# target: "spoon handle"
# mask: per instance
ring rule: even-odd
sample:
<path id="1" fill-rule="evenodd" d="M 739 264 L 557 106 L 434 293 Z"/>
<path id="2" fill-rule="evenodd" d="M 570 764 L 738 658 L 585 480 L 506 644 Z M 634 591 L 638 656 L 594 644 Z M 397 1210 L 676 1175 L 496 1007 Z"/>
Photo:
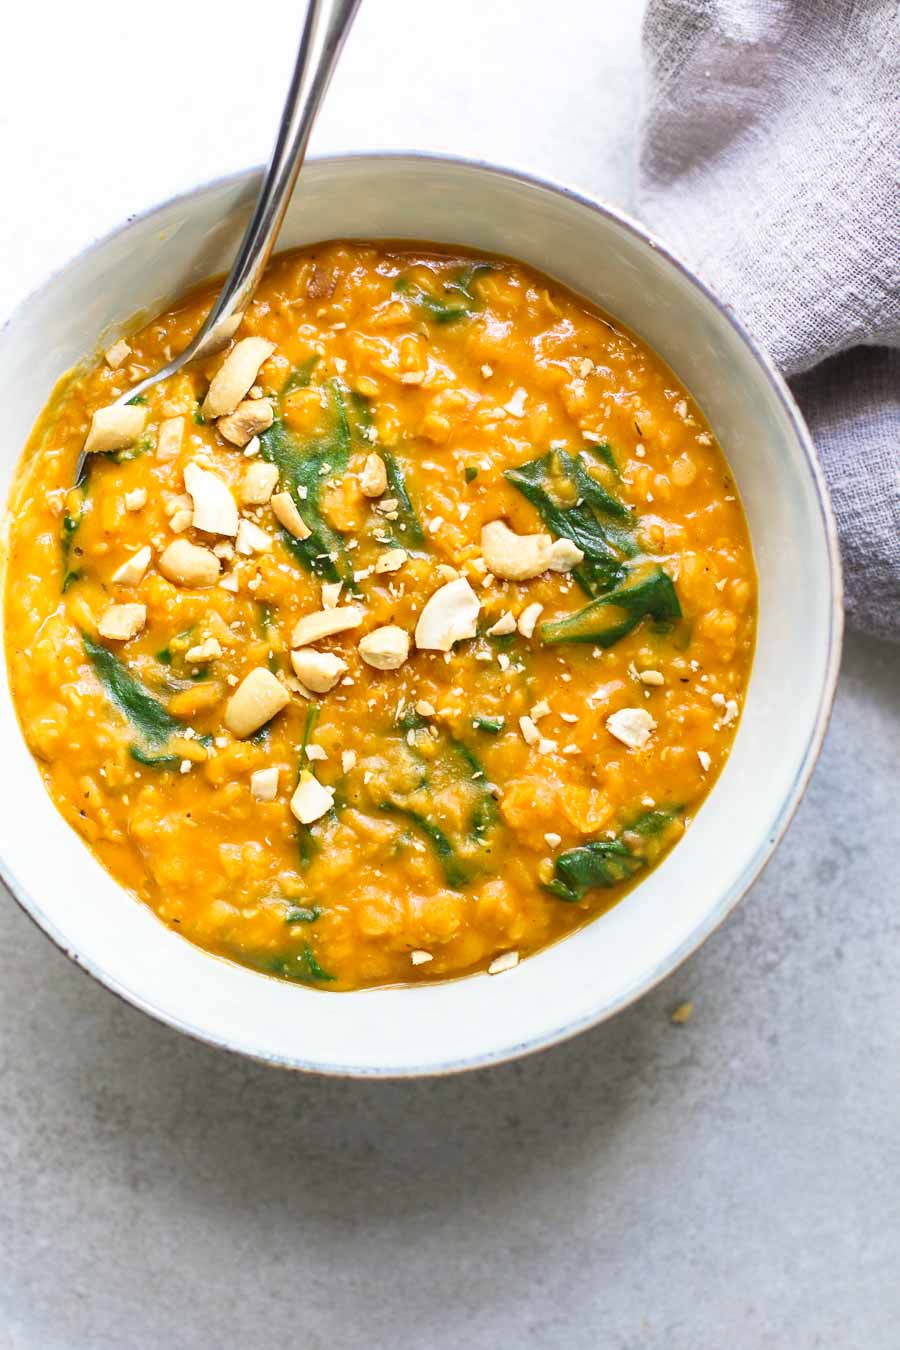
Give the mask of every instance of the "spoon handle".
<path id="1" fill-rule="evenodd" d="M 361 0 L 309 0 L 300 46 L 274 146 L 255 207 L 230 272 L 211 311 L 184 358 L 193 359 L 223 346 L 235 332 L 262 276 L 284 218 L 303 161 L 312 127 L 338 58 Z"/>
<path id="2" fill-rule="evenodd" d="M 129 403 L 195 359 L 222 348 L 235 333 L 251 300 L 272 251 L 302 164 L 312 127 L 345 40 L 361 0 L 309 0 L 300 46 L 273 150 L 252 215 L 227 278 L 205 322 L 188 346 L 160 369 L 147 376 L 116 399 L 114 407 Z M 76 467 L 75 483 L 80 483 L 86 462 L 83 451 Z"/>

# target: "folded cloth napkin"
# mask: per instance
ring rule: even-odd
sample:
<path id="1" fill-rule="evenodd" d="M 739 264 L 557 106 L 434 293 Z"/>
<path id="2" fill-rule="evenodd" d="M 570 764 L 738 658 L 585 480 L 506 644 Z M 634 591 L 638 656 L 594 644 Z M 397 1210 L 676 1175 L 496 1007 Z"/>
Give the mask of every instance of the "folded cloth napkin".
<path id="1" fill-rule="evenodd" d="M 677 249 L 734 309 L 788 377 L 816 443 L 831 491 L 843 552 L 848 620 L 877 635 L 900 638 L 900 5 L 897 0 L 650 0 L 643 28 L 646 84 L 638 204 L 645 220 Z"/>

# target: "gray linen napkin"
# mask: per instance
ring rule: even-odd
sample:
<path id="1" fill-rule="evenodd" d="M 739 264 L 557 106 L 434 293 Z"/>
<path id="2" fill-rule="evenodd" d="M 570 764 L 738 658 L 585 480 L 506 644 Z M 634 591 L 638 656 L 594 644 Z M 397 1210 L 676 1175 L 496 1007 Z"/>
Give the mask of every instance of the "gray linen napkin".
<path id="1" fill-rule="evenodd" d="M 900 18 L 899 0 L 650 0 L 643 30 L 646 84 L 638 205 L 644 220 L 688 259 L 764 345 L 790 381 L 815 439 L 831 490 L 843 552 L 848 619 L 871 633 L 900 639 Z"/>

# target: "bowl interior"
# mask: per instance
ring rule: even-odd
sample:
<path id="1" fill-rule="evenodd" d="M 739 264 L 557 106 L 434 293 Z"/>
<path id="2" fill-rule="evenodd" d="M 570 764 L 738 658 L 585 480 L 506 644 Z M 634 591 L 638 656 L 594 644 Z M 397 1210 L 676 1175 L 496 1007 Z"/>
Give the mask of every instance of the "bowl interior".
<path id="1" fill-rule="evenodd" d="M 728 315 L 667 253 L 622 219 L 548 186 L 471 164 L 410 156 L 363 156 L 313 161 L 305 168 L 280 241 L 285 248 L 332 237 L 387 237 L 460 243 L 516 257 L 547 272 L 622 320 L 660 353 L 701 405 L 725 451 L 748 516 L 760 582 L 758 646 L 744 713 L 729 763 L 688 834 L 663 863 L 613 911 L 501 978 L 472 977 L 439 985 L 332 995 L 278 982 L 210 956 L 166 929 L 149 910 L 124 895 L 52 807 L 21 736 L 0 662 L 0 732 L 6 752 L 6 771 L 0 778 L 0 870 L 28 910 L 60 945 L 113 989 L 161 1019 L 215 1043 L 286 1065 L 338 1073 L 385 1074 L 433 1072 L 491 1062 L 552 1042 L 617 1010 L 673 968 L 727 914 L 762 865 L 790 818 L 818 750 L 832 692 L 840 637 L 839 579 L 832 523 L 808 440 L 789 397 Z M 151 314 L 192 283 L 227 267 L 256 193 L 257 176 L 249 173 L 198 190 L 153 210 L 87 251 L 25 303 L 0 335 L 0 395 L 6 414 L 0 474 L 6 494 L 22 447 L 56 379 L 140 311 Z"/>

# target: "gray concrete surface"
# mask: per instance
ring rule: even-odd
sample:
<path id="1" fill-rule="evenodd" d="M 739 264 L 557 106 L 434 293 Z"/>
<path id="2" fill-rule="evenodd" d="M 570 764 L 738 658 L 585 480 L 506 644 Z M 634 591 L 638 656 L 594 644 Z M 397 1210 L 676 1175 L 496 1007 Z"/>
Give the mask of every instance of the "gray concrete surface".
<path id="1" fill-rule="evenodd" d="M 10 902 L 0 908 L 1 1135 L 0 1143 L 0 1345 L 3 1350 L 262 1350 L 289 1343 L 307 1350 L 457 1350 L 458 1346 L 585 1350 L 895 1350 L 900 1340 L 900 998 L 898 992 L 897 798 L 888 788 L 898 762 L 896 651 L 851 639 L 831 731 L 811 789 L 778 856 L 739 910 L 692 960 L 642 1003 L 569 1044 L 512 1065 L 447 1080 L 370 1084 L 301 1078 L 258 1067 L 186 1041 L 115 1000 L 67 962 Z M 690 1023 L 674 1027 L 668 1013 L 685 997 L 696 1003 Z"/>
<path id="2" fill-rule="evenodd" d="M 0 1350 L 333 1350 L 770 1350 L 896 1350 L 900 1343 L 900 850 L 897 827 L 898 651 L 854 638 L 848 644 L 834 721 L 810 791 L 776 859 L 733 918 L 665 986 L 609 1024 L 528 1061 L 451 1080 L 369 1085 L 291 1077 L 204 1049 L 142 1018 L 74 969 L 5 897 L 0 904 Z M 234 41 L 210 16 L 228 7 L 160 0 L 138 46 L 118 13 L 82 44 L 83 9 L 59 10 L 56 41 L 46 44 L 39 5 L 16 10 L 21 52 L 42 51 L 41 99 L 26 60 L 12 60 L 0 91 L 0 150 L 28 188 L 34 226 L 24 236 L 14 211 L 0 215 L 0 304 L 3 308 L 76 246 L 126 212 L 195 180 L 258 158 L 283 81 L 288 45 Z M 320 149 L 355 143 L 442 146 L 530 166 L 625 202 L 630 198 L 640 3 L 574 0 L 554 11 L 538 0 L 457 0 L 453 10 L 412 0 L 367 0 L 317 142 Z M 145 100 L 103 124 L 116 184 L 96 179 L 91 137 L 104 110 L 118 106 L 140 70 L 174 69 L 166 88 L 169 125 L 196 95 L 178 84 L 180 54 L 202 52 L 239 112 L 221 135 L 227 100 L 216 105 L 215 136 L 204 122 L 163 154 L 158 100 Z M 294 31 L 293 0 L 271 0 L 271 21 Z M 668 1013 L 687 997 L 697 1008 L 686 1027 L 672 1026 Z M 50 139 L 63 106 L 69 140 Z M 19 136 L 24 107 L 35 122 L 31 140 Z"/>

